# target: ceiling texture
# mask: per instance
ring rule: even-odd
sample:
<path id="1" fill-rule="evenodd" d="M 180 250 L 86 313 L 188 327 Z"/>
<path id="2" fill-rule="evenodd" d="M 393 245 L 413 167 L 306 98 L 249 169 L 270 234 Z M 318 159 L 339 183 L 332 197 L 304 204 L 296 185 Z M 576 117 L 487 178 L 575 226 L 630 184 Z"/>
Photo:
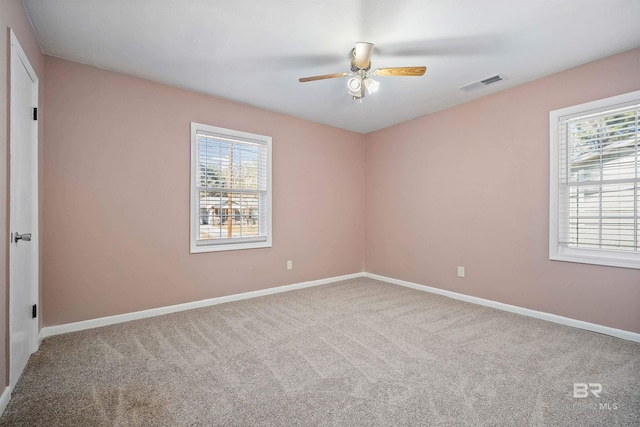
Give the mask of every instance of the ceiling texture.
<path id="1" fill-rule="evenodd" d="M 640 0 L 318 0 L 24 0 L 25 7 L 46 54 L 250 105 L 357 132 L 366 133 L 447 108 L 557 72 L 640 46 Z M 385 67 L 427 66 L 424 77 L 374 77 L 380 84 L 378 91 L 357 102 L 349 96 L 345 78 L 300 83 L 297 78 L 349 71 L 350 51 L 358 41 L 375 42 L 371 69 Z M 501 73 L 506 80 L 468 93 L 458 87 Z"/>

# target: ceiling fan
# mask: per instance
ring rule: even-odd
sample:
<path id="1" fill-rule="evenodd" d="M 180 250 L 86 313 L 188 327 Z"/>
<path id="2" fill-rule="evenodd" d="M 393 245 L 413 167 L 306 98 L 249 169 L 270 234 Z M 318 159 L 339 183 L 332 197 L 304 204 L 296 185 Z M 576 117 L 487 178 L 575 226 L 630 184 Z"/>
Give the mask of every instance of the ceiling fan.
<path id="1" fill-rule="evenodd" d="M 309 77 L 300 78 L 299 82 L 306 82 L 319 80 L 352 76 L 347 83 L 348 93 L 356 100 L 364 98 L 367 91 L 371 93 L 377 89 L 378 83 L 369 77 L 369 75 L 382 76 L 423 76 L 426 70 L 426 66 L 384 68 L 380 68 L 370 71 L 371 65 L 371 58 L 374 47 L 374 43 L 364 42 L 357 42 L 351 53 L 350 69 L 350 73 L 346 72 Z"/>

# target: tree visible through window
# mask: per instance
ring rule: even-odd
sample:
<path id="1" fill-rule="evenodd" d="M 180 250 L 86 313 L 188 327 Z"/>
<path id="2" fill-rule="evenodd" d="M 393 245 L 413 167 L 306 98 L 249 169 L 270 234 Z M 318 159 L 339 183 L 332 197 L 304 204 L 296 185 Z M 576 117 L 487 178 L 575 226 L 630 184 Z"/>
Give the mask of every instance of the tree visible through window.
<path id="1" fill-rule="evenodd" d="M 271 138 L 203 125 L 192 123 L 192 168 L 195 168 L 193 200 L 192 223 L 192 252 L 219 250 L 241 249 L 270 246 L 270 175 L 269 171 Z"/>

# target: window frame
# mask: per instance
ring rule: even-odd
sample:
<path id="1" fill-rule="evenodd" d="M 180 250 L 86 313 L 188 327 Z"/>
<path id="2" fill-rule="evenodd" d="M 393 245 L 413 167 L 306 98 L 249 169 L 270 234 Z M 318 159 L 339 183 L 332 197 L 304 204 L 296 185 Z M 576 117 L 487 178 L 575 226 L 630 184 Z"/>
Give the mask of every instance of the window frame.
<path id="1" fill-rule="evenodd" d="M 632 92 L 564 108 L 549 112 L 550 128 L 550 187 L 549 220 L 549 259 L 553 260 L 627 268 L 640 269 L 640 252 L 628 252 L 602 249 L 570 248 L 560 243 L 559 232 L 561 223 L 560 212 L 561 203 L 560 198 L 560 133 L 561 122 L 569 118 L 616 109 L 628 105 L 640 103 L 640 91 Z"/>
<path id="2" fill-rule="evenodd" d="M 190 253 L 198 253 L 253 249 L 272 247 L 272 137 L 213 126 L 195 122 L 191 122 L 191 145 L 190 182 Z M 240 239 L 230 239 L 227 243 L 223 240 L 205 244 L 197 244 L 199 232 L 199 222 L 200 210 L 198 194 L 199 190 L 196 184 L 198 169 L 198 145 L 196 136 L 199 130 L 226 139 L 241 142 L 251 142 L 266 145 L 266 183 L 265 204 L 266 208 L 265 221 L 266 240 L 254 241 Z"/>

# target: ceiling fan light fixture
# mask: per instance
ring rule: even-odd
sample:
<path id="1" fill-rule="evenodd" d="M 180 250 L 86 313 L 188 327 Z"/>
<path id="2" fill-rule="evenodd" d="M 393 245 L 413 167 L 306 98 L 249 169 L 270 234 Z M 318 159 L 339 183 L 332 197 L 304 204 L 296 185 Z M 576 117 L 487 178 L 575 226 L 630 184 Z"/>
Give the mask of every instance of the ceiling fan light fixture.
<path id="1" fill-rule="evenodd" d="M 347 84 L 349 91 L 358 92 L 359 92 L 361 88 L 361 84 L 360 79 L 356 76 L 348 80 Z"/>
<path id="2" fill-rule="evenodd" d="M 363 98 L 365 94 L 364 89 L 363 79 L 360 75 L 356 75 L 348 80 L 347 84 L 348 92 L 355 99 Z"/>
<path id="3" fill-rule="evenodd" d="M 378 90 L 379 86 L 379 82 L 371 78 L 368 77 L 364 79 L 365 86 L 369 94 L 373 94 L 374 93 Z"/>

